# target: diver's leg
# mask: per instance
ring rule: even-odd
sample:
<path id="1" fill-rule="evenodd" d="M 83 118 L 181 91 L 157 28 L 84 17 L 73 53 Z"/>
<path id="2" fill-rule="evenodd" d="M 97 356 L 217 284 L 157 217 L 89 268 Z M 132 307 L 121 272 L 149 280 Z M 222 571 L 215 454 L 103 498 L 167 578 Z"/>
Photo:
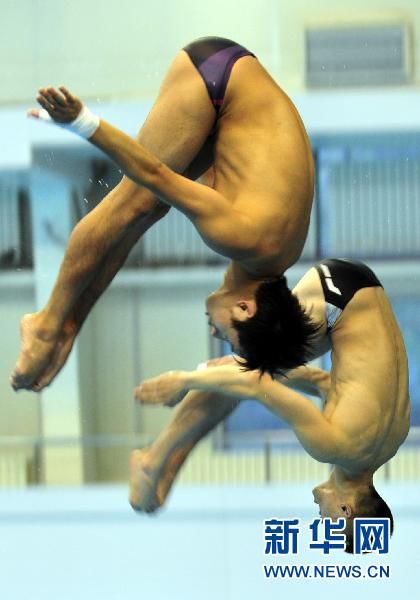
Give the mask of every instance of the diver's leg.
<path id="1" fill-rule="evenodd" d="M 161 433 L 152 445 L 145 449 L 132 451 L 130 466 L 130 503 L 135 510 L 152 512 L 161 506 L 164 502 L 175 478 L 188 455 L 197 443 L 201 439 L 236 408 L 240 400 L 218 394 L 194 391 L 189 393 L 182 401 L 175 411 L 173 418 L 169 424 Z"/>
<path id="2" fill-rule="evenodd" d="M 122 182 L 92 211 L 76 225 L 70 237 L 69 242 L 57 280 L 47 305 L 40 312 L 25 316 L 21 324 L 22 349 L 10 382 L 15 389 L 33 387 L 48 365 L 57 349 L 64 324 L 76 305 L 79 298 L 95 278 L 103 262 L 135 225 L 140 237 L 163 213 L 162 205 L 151 192 L 136 185 L 127 178 L 123 178 Z M 184 172 L 194 160 L 213 129 L 216 115 L 201 77 L 185 52 L 179 52 L 164 81 L 158 97 L 138 136 L 139 142 L 152 152 L 163 162 L 178 172 Z"/>
<path id="3" fill-rule="evenodd" d="M 169 206 L 160 204 L 146 216 L 140 218 L 134 222 L 123 238 L 114 247 L 112 251 L 107 254 L 96 274 L 95 278 L 82 293 L 63 324 L 53 352 L 44 370 L 32 384 L 31 390 L 38 392 L 50 384 L 63 367 L 72 349 L 75 339 L 91 309 L 124 263 L 130 251 L 144 232 L 169 211 Z M 196 179 L 204 176 L 209 178 L 209 169 L 213 159 L 213 138 L 208 138 L 197 156 L 184 173 L 187 178 Z M 23 319 L 23 325 L 27 319 L 34 319 L 37 315 L 29 315 Z M 207 183 L 202 177 L 202 184 Z"/>

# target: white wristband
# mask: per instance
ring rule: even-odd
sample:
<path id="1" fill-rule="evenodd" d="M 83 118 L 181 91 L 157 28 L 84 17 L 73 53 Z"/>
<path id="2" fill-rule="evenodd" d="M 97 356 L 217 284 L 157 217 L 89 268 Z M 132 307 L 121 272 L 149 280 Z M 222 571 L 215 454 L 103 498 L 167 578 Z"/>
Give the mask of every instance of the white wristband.
<path id="1" fill-rule="evenodd" d="M 208 362 L 202 362 L 197 365 L 196 370 L 199 371 L 204 370 L 208 368 L 207 363 Z"/>
<path id="2" fill-rule="evenodd" d="M 48 112 L 44 109 L 40 109 L 38 115 L 39 119 L 50 122 L 50 123 L 72 132 L 85 139 L 89 139 L 94 134 L 98 128 L 100 123 L 99 117 L 90 111 L 84 104 L 82 109 L 76 119 L 68 123 L 60 123 L 51 118 Z"/>

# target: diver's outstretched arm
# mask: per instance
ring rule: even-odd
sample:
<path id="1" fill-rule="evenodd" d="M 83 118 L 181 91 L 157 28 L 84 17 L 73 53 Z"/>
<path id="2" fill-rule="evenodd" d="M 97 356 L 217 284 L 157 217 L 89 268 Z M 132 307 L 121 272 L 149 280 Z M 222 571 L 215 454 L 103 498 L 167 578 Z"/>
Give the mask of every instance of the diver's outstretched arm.
<path id="1" fill-rule="evenodd" d="M 331 423 L 324 415 L 310 400 L 267 375 L 261 375 L 259 371 L 244 371 L 239 366 L 223 366 L 191 372 L 183 371 L 171 371 L 160 376 L 143 382 L 135 389 L 135 395 L 139 402 L 147 404 L 164 404 L 170 406 L 179 402 L 188 391 L 193 390 L 220 392 L 239 399 L 254 398 L 290 424 L 303 446 L 312 457 L 322 462 L 335 462 L 341 457 L 345 457 L 351 452 L 352 442 L 341 428 Z"/>

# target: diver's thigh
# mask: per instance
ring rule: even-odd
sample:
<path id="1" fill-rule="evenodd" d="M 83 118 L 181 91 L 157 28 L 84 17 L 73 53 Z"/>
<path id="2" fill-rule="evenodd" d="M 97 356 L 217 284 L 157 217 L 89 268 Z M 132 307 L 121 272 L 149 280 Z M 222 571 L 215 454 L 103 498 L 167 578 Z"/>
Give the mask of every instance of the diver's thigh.
<path id="1" fill-rule="evenodd" d="M 213 128 L 216 118 L 216 113 L 208 95 L 204 82 L 185 51 L 179 51 L 162 84 L 158 97 L 138 135 L 139 142 L 152 152 L 163 162 L 175 171 L 184 172 L 201 150 Z"/>

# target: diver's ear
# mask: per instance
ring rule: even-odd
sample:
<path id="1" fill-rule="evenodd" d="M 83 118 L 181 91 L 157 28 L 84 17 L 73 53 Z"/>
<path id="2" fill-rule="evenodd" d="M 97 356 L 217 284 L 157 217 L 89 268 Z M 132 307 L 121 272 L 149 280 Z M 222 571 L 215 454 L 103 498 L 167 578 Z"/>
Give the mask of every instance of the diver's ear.
<path id="1" fill-rule="evenodd" d="M 353 516 L 354 512 L 352 507 L 348 504 L 342 504 L 341 503 L 340 508 L 343 514 L 342 516 L 346 518 L 350 518 Z"/>
<path id="2" fill-rule="evenodd" d="M 242 321 L 248 320 L 254 316 L 257 310 L 256 301 L 252 299 L 250 300 L 240 300 L 236 302 L 232 309 L 232 316 L 235 320 Z"/>

